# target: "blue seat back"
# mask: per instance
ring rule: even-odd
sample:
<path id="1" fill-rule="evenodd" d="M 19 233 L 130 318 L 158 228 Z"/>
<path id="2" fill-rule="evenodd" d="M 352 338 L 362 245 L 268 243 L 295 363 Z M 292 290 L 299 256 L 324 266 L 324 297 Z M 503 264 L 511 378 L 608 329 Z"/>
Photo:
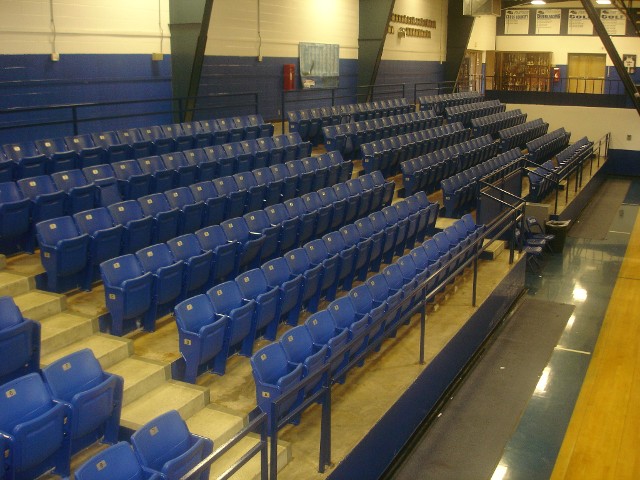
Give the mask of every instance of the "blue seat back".
<path id="1" fill-rule="evenodd" d="M 74 471 L 74 479 L 79 480 L 148 480 L 160 478 L 156 474 L 152 477 L 144 473 L 129 443 L 125 442 L 120 442 L 102 451 L 88 460 Z"/>
<path id="2" fill-rule="evenodd" d="M 142 267 L 134 254 L 128 254 L 103 262 L 100 266 L 103 279 L 107 285 L 120 286 L 127 280 L 141 276 L 144 274 Z"/>
<path id="3" fill-rule="evenodd" d="M 210 297 L 204 294 L 199 294 L 180 303 L 175 307 L 175 314 L 178 325 L 185 331 L 196 333 L 204 326 L 213 323 L 216 313 L 211 302 Z"/>

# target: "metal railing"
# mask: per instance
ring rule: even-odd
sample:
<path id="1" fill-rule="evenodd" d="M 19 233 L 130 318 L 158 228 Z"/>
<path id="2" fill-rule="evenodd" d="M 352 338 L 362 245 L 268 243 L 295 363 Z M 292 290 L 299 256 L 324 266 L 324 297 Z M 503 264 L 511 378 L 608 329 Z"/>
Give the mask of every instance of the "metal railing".
<path id="1" fill-rule="evenodd" d="M 284 125 L 287 120 L 286 114 L 288 105 L 313 102 L 314 107 L 327 106 L 333 106 L 340 104 L 360 103 L 368 101 L 373 101 L 377 99 L 400 98 L 404 98 L 406 91 L 406 84 L 402 83 L 389 84 L 363 85 L 353 87 L 318 88 L 295 90 L 283 90 L 281 102 L 281 111 L 282 133 L 285 133 Z"/>
<path id="2" fill-rule="evenodd" d="M 205 112 L 212 112 L 217 110 L 240 109 L 246 109 L 251 113 L 258 113 L 258 92 L 243 92 L 241 93 L 225 93 L 194 97 L 173 97 L 105 102 L 93 102 L 27 107 L 13 107 L 0 110 L 0 132 L 27 128 L 53 126 L 68 126 L 70 135 L 77 135 L 82 132 L 82 125 L 88 123 L 120 119 L 157 116 L 177 117 L 180 123 L 189 115 Z M 56 116 L 53 120 L 33 121 L 33 116 L 46 115 Z M 113 113 L 96 114 L 95 110 L 102 110 Z"/>
<path id="3" fill-rule="evenodd" d="M 435 82 L 419 82 L 414 84 L 413 103 L 417 105 L 419 96 L 446 94 L 458 92 L 456 82 L 450 81 L 437 81 Z"/>

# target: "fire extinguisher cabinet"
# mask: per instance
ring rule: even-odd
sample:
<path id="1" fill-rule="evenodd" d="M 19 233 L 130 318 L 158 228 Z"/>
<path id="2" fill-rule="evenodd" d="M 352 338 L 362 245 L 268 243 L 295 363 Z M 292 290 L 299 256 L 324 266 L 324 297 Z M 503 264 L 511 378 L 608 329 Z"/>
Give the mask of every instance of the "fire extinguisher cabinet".
<path id="1" fill-rule="evenodd" d="M 283 89 L 286 91 L 295 90 L 295 64 L 284 64 L 283 75 Z"/>

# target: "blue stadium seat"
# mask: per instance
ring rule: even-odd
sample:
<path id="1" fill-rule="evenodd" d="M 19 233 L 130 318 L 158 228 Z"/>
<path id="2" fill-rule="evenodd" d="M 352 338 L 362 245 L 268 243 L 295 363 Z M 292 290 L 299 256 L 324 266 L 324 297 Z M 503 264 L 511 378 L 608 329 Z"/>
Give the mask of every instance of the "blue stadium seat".
<path id="1" fill-rule="evenodd" d="M 183 122 L 181 125 L 183 132 L 192 136 L 194 140 L 194 144 L 193 148 L 204 148 L 213 144 L 213 136 L 208 121 L 194 121 L 190 122 Z"/>
<path id="2" fill-rule="evenodd" d="M 21 247 L 23 247 L 31 225 L 30 219 L 31 203 L 30 199 L 25 197 L 14 182 L 4 182 L 0 184 L 0 242 L 4 244 L 11 244 L 9 249 L 17 250 Z"/>
<path id="3" fill-rule="evenodd" d="M 73 214 L 82 211 L 94 208 L 96 200 L 96 188 L 94 184 L 88 181 L 79 169 L 74 169 L 68 171 L 52 173 L 51 176 L 52 180 L 58 189 L 64 191 L 66 195 L 65 210 L 68 214 Z"/>
<path id="4" fill-rule="evenodd" d="M 238 285 L 235 281 L 228 281 L 210 288 L 207 292 L 217 316 L 228 317 L 228 326 L 226 330 L 222 354 L 216 357 L 213 372 L 221 375 L 225 373 L 227 357 L 238 351 L 245 356 L 250 356 L 253 348 L 254 339 L 251 334 L 255 331 L 253 327 L 253 319 L 256 302 L 252 300 L 244 299 Z"/>
<path id="5" fill-rule="evenodd" d="M 47 288 L 54 292 L 60 292 L 76 288 L 81 282 L 80 274 L 85 275 L 88 264 L 88 254 L 90 242 L 90 237 L 80 232 L 71 217 L 64 216 L 57 218 L 40 222 L 36 225 L 37 237 L 40 248 L 41 261 L 47 273 Z"/>
<path id="6" fill-rule="evenodd" d="M 245 154 L 247 154 L 251 156 L 253 160 L 252 163 L 252 170 L 269 166 L 269 151 L 265 149 L 261 149 L 260 145 L 258 143 L 254 138 L 250 140 L 243 140 L 240 144 Z"/>
<path id="7" fill-rule="evenodd" d="M 90 134 L 95 145 L 105 150 L 106 154 L 105 160 L 110 163 L 134 158 L 134 150 L 128 142 L 122 142 L 118 137 L 117 133 L 113 131 L 103 132 Z"/>
<path id="8" fill-rule="evenodd" d="M 152 141 L 144 139 L 140 131 L 136 128 L 130 128 L 132 129 L 118 130 L 116 133 L 121 144 L 129 145 L 132 154 L 129 158 L 135 158 L 137 159 L 147 157 L 155 154 L 155 146 Z"/>
<path id="9" fill-rule="evenodd" d="M 139 158 L 137 161 L 143 173 L 151 175 L 151 191 L 157 193 L 161 193 L 174 187 L 174 182 L 175 178 L 173 170 L 169 170 L 163 162 L 161 157 L 156 155 Z"/>
<path id="10" fill-rule="evenodd" d="M 250 231 L 244 218 L 240 217 L 225 220 L 221 225 L 227 239 L 238 243 L 239 245 L 236 263 L 237 267 L 236 270 L 240 272 L 250 268 L 257 268 L 260 264 L 262 247 L 265 241 L 264 234 Z"/>
<path id="11" fill-rule="evenodd" d="M 306 170 L 301 160 L 292 160 L 285 163 L 286 168 L 291 176 L 295 177 L 297 181 L 296 192 L 296 196 L 301 196 L 312 191 L 312 187 L 314 180 L 314 172 Z"/>
<path id="12" fill-rule="evenodd" d="M 316 223 L 318 215 L 317 211 L 308 211 L 302 198 L 296 197 L 286 201 L 284 204 L 288 214 L 289 218 L 297 218 L 299 223 L 297 239 L 298 245 L 302 245 L 314 237 Z"/>
<path id="13" fill-rule="evenodd" d="M 358 319 L 367 318 L 369 323 L 368 328 L 368 344 L 374 344 L 379 340 L 384 332 L 386 320 L 385 315 L 387 306 L 385 302 L 376 302 L 373 297 L 367 285 L 359 285 L 349 291 L 348 297 L 352 304 Z M 379 344 L 376 348 L 379 349 Z"/>
<path id="14" fill-rule="evenodd" d="M 308 212 L 315 212 L 316 216 L 314 233 L 316 237 L 320 237 L 331 230 L 334 208 L 334 204 L 324 205 L 321 196 L 316 192 L 311 192 L 302 197 L 305 207 Z"/>
<path id="15" fill-rule="evenodd" d="M 182 261 L 184 264 L 184 274 L 182 282 L 183 286 L 181 299 L 183 299 L 201 292 L 205 287 L 209 286 L 212 264 L 214 257 L 213 251 L 203 249 L 195 234 L 186 234 L 167 241 L 167 245 L 176 261 Z"/>
<path id="16" fill-rule="evenodd" d="M 233 277 L 237 274 L 237 264 L 236 260 L 239 246 L 238 242 L 229 240 L 226 236 L 222 228 L 218 225 L 213 225 L 199 230 L 195 233 L 203 250 L 208 250 L 213 252 L 213 259 L 210 276 L 210 286 Z"/>
<path id="17" fill-rule="evenodd" d="M 218 163 L 209 158 L 203 148 L 194 148 L 196 149 L 187 150 L 183 152 L 188 163 L 197 167 L 198 173 L 197 177 L 199 181 L 204 181 L 211 180 L 216 177 L 218 167 Z"/>
<path id="18" fill-rule="evenodd" d="M 123 196 L 127 200 L 136 199 L 152 193 L 152 174 L 143 172 L 139 164 L 136 160 L 130 159 L 112 163 L 113 172 L 118 181 L 119 186 Z"/>
<path id="19" fill-rule="evenodd" d="M 110 177 L 93 180 L 93 182 L 96 187 L 96 206 L 108 207 L 110 205 L 123 201 L 122 195 L 121 195 L 117 179 L 114 176 Z"/>
<path id="20" fill-rule="evenodd" d="M 73 454 L 98 441 L 102 443 L 113 444 L 117 442 L 123 396 L 123 377 L 104 372 L 91 349 L 82 349 L 59 359 L 45 367 L 42 372 L 44 379 L 54 399 L 66 405 L 71 412 L 70 421 L 71 452 Z"/>
<path id="21" fill-rule="evenodd" d="M 326 364 L 328 347 L 325 345 L 320 346 L 314 345 L 311 335 L 306 325 L 301 325 L 288 330 L 279 340 L 287 358 L 290 363 L 302 365 L 303 371 L 302 379 L 309 377 L 317 372 Z M 324 375 L 317 377 L 317 381 L 306 385 L 304 389 L 305 394 L 314 392 L 321 384 L 324 378 Z"/>
<path id="22" fill-rule="evenodd" d="M 224 176 L 216 179 L 212 181 L 217 193 L 217 196 L 226 198 L 225 211 L 225 217 L 230 218 L 242 216 L 245 212 L 245 203 L 248 195 L 247 191 L 239 189 L 233 176 Z"/>
<path id="23" fill-rule="evenodd" d="M 344 183 L 350 195 L 359 198 L 359 204 L 356 218 L 361 218 L 369 213 L 373 211 L 372 206 L 373 190 L 365 190 L 362 185 L 361 181 L 358 179 L 351 179 Z"/>
<path id="24" fill-rule="evenodd" d="M 65 193 L 57 189 L 50 176 L 45 175 L 18 180 L 17 184 L 23 195 L 32 201 L 31 215 L 32 223 L 36 223 L 45 220 L 62 216 L 65 214 Z"/>
<path id="25" fill-rule="evenodd" d="M 348 296 L 344 296 L 331 302 L 327 307 L 327 310 L 331 316 L 337 328 L 348 330 L 348 344 L 349 360 L 352 360 L 366 348 L 368 343 L 369 325 L 369 315 L 359 317 L 352 302 Z M 364 363 L 364 358 L 358 363 L 361 367 Z"/>
<path id="26" fill-rule="evenodd" d="M 102 279 L 104 284 L 106 305 L 111 315 L 111 334 L 120 336 L 127 331 L 131 330 L 130 325 L 125 326 L 125 322 L 132 323 L 131 321 L 141 317 L 147 319 L 146 314 L 151 307 L 154 282 L 152 273 L 144 272 L 135 255 L 129 254 L 103 262 L 100 266 Z M 155 318 L 153 322 L 148 321 L 143 324 L 143 328 L 148 331 L 153 331 L 155 324 Z"/>
<path id="27" fill-rule="evenodd" d="M 330 372 L 332 376 L 345 367 L 348 361 L 350 353 L 348 348 L 349 334 L 348 330 L 337 326 L 330 313 L 325 309 L 313 314 L 304 322 L 309 331 L 316 348 L 320 348 L 325 344 L 327 347 L 327 360 L 331 365 Z M 340 375 L 339 381 L 341 384 L 344 379 L 343 375 Z"/>
<path id="28" fill-rule="evenodd" d="M 166 306 L 173 307 L 177 299 L 181 297 L 183 286 L 183 278 L 185 266 L 181 260 L 176 261 L 173 257 L 169 248 L 165 243 L 161 243 L 147 247 L 136 252 L 136 257 L 141 265 L 144 272 L 148 272 L 152 274 L 154 278 L 152 296 L 152 303 L 150 308 L 146 313 L 148 320 L 147 324 L 150 325 L 157 318 L 159 310 L 164 313 L 161 307 Z"/>
<path id="29" fill-rule="evenodd" d="M 403 291 L 392 291 L 387 282 L 384 273 L 379 273 L 367 279 L 365 283 L 373 299 L 374 304 L 374 308 L 383 306 L 386 303 L 385 314 L 386 317 L 384 322 L 386 330 L 394 323 L 399 310 L 390 315 L 394 318 L 391 318 L 387 312 L 390 312 L 399 305 L 403 297 Z"/>
<path id="30" fill-rule="evenodd" d="M 251 170 L 252 162 L 253 159 L 251 154 L 245 152 L 240 143 L 240 140 L 227 143 L 221 146 L 224 151 L 225 151 L 228 158 L 233 159 L 233 173 L 243 172 Z"/>
<path id="31" fill-rule="evenodd" d="M 99 272 L 99 265 L 106 260 L 117 257 L 121 254 L 122 240 L 124 232 L 124 227 L 120 224 L 115 224 L 108 210 L 104 207 L 94 209 L 85 211 L 73 215 L 73 219 L 80 233 L 90 235 L 88 266 L 83 284 L 84 290 L 90 290 L 92 282 L 97 279 Z"/>
<path id="32" fill-rule="evenodd" d="M 235 164 L 237 160 L 233 154 L 224 148 L 224 145 L 214 144 L 213 146 L 204 148 L 205 153 L 210 160 L 212 162 L 216 164 L 216 177 L 228 176 L 234 173 Z"/>
<path id="33" fill-rule="evenodd" d="M 39 371 L 41 328 L 39 323 L 24 317 L 12 298 L 8 296 L 0 296 L 0 385 L 20 376 Z"/>
<path id="34" fill-rule="evenodd" d="M 4 452 L 5 478 L 10 479 L 23 480 L 34 479 L 53 468 L 55 474 L 68 478 L 70 474 L 70 451 L 69 420 L 70 412 L 67 407 L 53 400 L 39 374 L 30 373 L 2 385 L 0 399 L 0 429 L 6 443 Z"/>
<path id="35" fill-rule="evenodd" d="M 265 195 L 267 191 L 267 186 L 263 184 L 259 186 L 252 172 L 248 171 L 249 172 L 242 172 L 234 174 L 233 177 L 239 190 L 243 190 L 246 192 L 245 197 L 245 212 L 253 212 L 257 210 L 262 209 L 264 205 Z"/>
<path id="36" fill-rule="evenodd" d="M 327 299 L 334 300 L 338 284 L 338 276 L 341 272 L 340 267 L 340 256 L 337 254 L 330 254 L 325 243 L 322 239 L 316 239 L 304 245 L 304 249 L 312 266 L 322 265 L 322 269 L 321 282 L 319 291 L 319 295 L 326 295 Z M 309 304 L 309 310 L 314 311 L 317 309 L 318 296 Z"/>
<path id="37" fill-rule="evenodd" d="M 89 134 L 82 134 L 84 135 L 66 136 L 64 139 L 69 150 L 75 151 L 78 155 L 78 159 L 77 168 L 83 168 L 89 166 L 101 164 L 107 162 L 108 158 L 106 150 L 99 145 L 95 144 L 91 135 Z"/>
<path id="38" fill-rule="evenodd" d="M 280 226 L 279 248 L 280 252 L 285 252 L 298 245 L 298 233 L 300 221 L 298 217 L 291 218 L 284 204 L 279 203 L 266 208 L 265 210 L 271 224 L 275 226 Z"/>
<path id="39" fill-rule="evenodd" d="M 293 275 L 302 277 L 302 283 L 299 301 L 299 306 L 298 311 L 304 306 L 311 311 L 316 311 L 319 303 L 319 298 L 321 294 L 322 276 L 325 267 L 321 263 L 313 265 L 304 248 L 297 248 L 289 252 L 285 255 L 285 259 Z M 295 320 L 297 324 L 297 314 Z M 294 321 L 290 317 L 290 321 Z"/>
<path id="40" fill-rule="evenodd" d="M 180 221 L 181 213 L 179 209 L 171 207 L 165 195 L 161 193 L 151 194 L 137 199 L 144 214 L 153 218 L 153 224 L 152 243 L 164 242 L 178 235 L 178 228 Z"/>
<path id="41" fill-rule="evenodd" d="M 338 286 L 341 285 L 344 290 L 349 290 L 352 284 L 357 254 L 357 245 L 347 246 L 341 233 L 338 231 L 324 235 L 322 239 L 330 256 L 336 255 L 340 258 L 338 269 L 337 282 L 334 283 L 333 288 L 329 289 L 327 293 L 327 298 L 332 300 L 335 297 Z"/>
<path id="42" fill-rule="evenodd" d="M 272 135 L 268 137 L 260 138 L 256 139 L 260 149 L 269 151 L 269 166 L 280 164 L 284 163 L 284 149 L 281 147 L 276 145 L 274 141 Z"/>
<path id="43" fill-rule="evenodd" d="M 213 182 L 209 181 L 203 181 L 190 186 L 191 193 L 196 201 L 203 202 L 205 206 L 204 209 L 202 222 L 204 226 L 212 225 L 216 225 L 222 222 L 226 217 L 225 207 L 227 199 L 223 196 L 219 196 Z"/>
<path id="44" fill-rule="evenodd" d="M 340 177 L 341 167 L 340 163 L 334 162 L 328 153 L 324 153 L 315 158 L 319 168 L 326 169 L 327 173 L 325 181 L 325 186 L 330 187 L 339 182 Z"/>
<path id="45" fill-rule="evenodd" d="M 133 200 L 126 201 L 113 204 L 107 207 L 115 223 L 123 226 L 124 230 L 122 238 L 122 250 L 124 254 L 132 253 L 151 244 L 153 233 L 153 217 L 146 215 L 137 201 Z"/>
<path id="46" fill-rule="evenodd" d="M 346 216 L 349 199 L 338 199 L 335 191 L 333 187 L 325 187 L 317 192 L 323 205 L 332 207 L 332 216 L 329 231 L 336 230 L 346 223 Z"/>
<path id="47" fill-rule="evenodd" d="M 264 336 L 266 339 L 273 340 L 275 339 L 278 323 L 280 318 L 279 309 L 279 289 L 276 287 L 269 286 L 266 278 L 263 272 L 260 268 L 254 268 L 238 276 L 235 280 L 239 287 L 244 299 L 250 300 L 254 300 L 256 304 L 253 323 L 254 337 Z"/>
<path id="48" fill-rule="evenodd" d="M 260 136 L 260 129 L 259 125 L 252 124 L 248 121 L 247 117 L 236 116 L 229 119 L 232 126 L 232 136 L 236 130 L 242 130 L 242 135 L 241 139 L 236 141 L 244 139 L 249 140 L 254 140 Z"/>
<path id="49" fill-rule="evenodd" d="M 254 379 L 256 386 L 256 397 L 258 406 L 265 414 L 272 416 L 272 404 L 285 394 L 290 394 L 286 401 L 281 401 L 277 414 L 278 418 L 282 417 L 298 404 L 301 398 L 301 390 L 297 395 L 292 393 L 298 389 L 303 375 L 303 368 L 301 364 L 294 364 L 288 361 L 285 351 L 280 343 L 272 343 L 257 351 L 250 359 Z"/>
<path id="50" fill-rule="evenodd" d="M 395 206 L 390 206 L 382 209 L 382 212 L 387 222 L 387 226 L 397 226 L 397 234 L 395 240 L 396 249 L 395 250 L 396 255 L 401 255 L 404 250 L 409 230 L 409 218 L 401 218 Z M 390 257 L 387 263 L 392 262 Z"/>
<path id="51" fill-rule="evenodd" d="M 150 472 L 143 470 L 129 443 L 122 441 L 100 452 L 88 460 L 74 471 L 74 478 L 77 480 L 161 480 L 160 474 Z"/>
<path id="52" fill-rule="evenodd" d="M 246 214 L 243 216 L 250 231 L 264 234 L 265 239 L 261 253 L 261 260 L 264 261 L 271 259 L 280 254 L 279 242 L 281 233 L 281 225 L 272 225 L 267 214 L 264 210 L 259 210 Z"/>
<path id="53" fill-rule="evenodd" d="M 338 200 L 338 201 L 343 200 L 346 202 L 344 224 L 353 223 L 358 217 L 360 202 L 360 197 L 356 195 L 351 194 L 345 184 L 339 183 L 332 187 Z"/>
<path id="54" fill-rule="evenodd" d="M 303 275 L 293 273 L 284 257 L 278 257 L 263 264 L 261 268 L 263 272 L 268 286 L 277 288 L 279 292 L 279 320 L 286 317 L 288 325 L 297 325 L 301 306 L 301 297 L 303 282 Z"/>
<path id="55" fill-rule="evenodd" d="M 144 468 L 159 473 L 165 480 L 178 480 L 209 455 L 213 449 L 213 443 L 210 439 L 190 433 L 186 424 L 177 411 L 171 410 L 150 421 L 132 434 L 131 439 L 137 457 Z M 206 480 L 209 476 L 209 468 L 207 468 L 196 478 L 200 480 Z"/>
<path id="56" fill-rule="evenodd" d="M 175 150 L 178 152 L 194 148 L 195 139 L 191 131 L 185 131 L 181 124 L 169 124 L 167 125 L 162 125 L 161 128 L 165 136 L 173 138 L 175 142 Z"/>
<path id="57" fill-rule="evenodd" d="M 357 231 L 360 236 L 360 241 L 365 242 L 370 241 L 368 261 L 367 259 L 368 266 L 367 269 L 373 271 L 378 271 L 382 261 L 382 257 L 385 241 L 385 234 L 384 230 L 376 230 L 373 225 L 370 218 L 364 216 L 364 218 L 357 220 L 355 224 Z M 362 274 L 366 275 L 366 271 L 363 269 L 358 277 L 359 280 L 364 281 Z"/>
<path id="58" fill-rule="evenodd" d="M 21 143 L 7 144 L 2 146 L 3 151 L 7 159 L 14 162 L 13 174 L 15 179 L 25 178 L 47 174 L 47 167 L 48 157 L 40 152 L 33 143 L 26 143 Z"/>
<path id="59" fill-rule="evenodd" d="M 221 145 L 229 142 L 230 125 L 228 124 L 227 119 L 222 118 L 220 119 L 214 119 L 209 121 L 211 128 L 212 126 L 213 140 L 213 145 Z"/>
<path id="60" fill-rule="evenodd" d="M 15 176 L 16 163 L 12 160 L 7 158 L 0 149 L 0 183 L 12 181 L 14 180 Z"/>
<path id="61" fill-rule="evenodd" d="M 156 155 L 161 155 L 167 153 L 174 152 L 176 149 L 176 143 L 175 139 L 166 135 L 161 126 L 148 126 L 139 128 L 139 131 L 143 139 L 150 142 L 154 145 L 153 154 Z"/>
<path id="62" fill-rule="evenodd" d="M 373 239 L 367 237 L 363 238 L 360 233 L 356 224 L 350 224 L 340 228 L 340 233 L 344 241 L 347 248 L 355 247 L 356 251 L 353 264 L 353 270 L 347 280 L 345 289 L 350 289 L 353 279 L 357 277 L 361 281 L 365 280 L 369 268 L 371 249 L 373 245 Z"/>
<path id="63" fill-rule="evenodd" d="M 291 172 L 290 172 L 286 164 L 275 164 L 270 167 L 271 172 L 276 182 L 277 181 L 282 182 L 281 195 L 283 200 L 287 200 L 293 198 L 297 195 L 298 187 L 298 177 Z"/>
<path id="64" fill-rule="evenodd" d="M 375 231 L 384 232 L 384 239 L 382 259 L 385 263 L 391 263 L 397 244 L 396 239 L 398 235 L 398 225 L 396 224 L 389 225 L 384 215 L 381 211 L 371 213 L 368 217 L 372 224 Z"/>
<path id="65" fill-rule="evenodd" d="M 190 189 L 186 187 L 181 187 L 164 192 L 170 207 L 179 209 L 181 214 L 178 229 L 179 234 L 192 233 L 199 229 L 203 226 L 203 219 L 205 212 L 205 204 L 201 201 L 196 201 Z"/>
<path id="66" fill-rule="evenodd" d="M 246 116 L 246 122 L 250 125 L 257 125 L 259 128 L 259 137 L 269 137 L 273 136 L 274 132 L 274 124 L 266 123 L 263 118 L 261 114 L 251 114 Z"/>
<path id="67" fill-rule="evenodd" d="M 176 187 L 187 187 L 194 183 L 198 180 L 199 173 L 197 165 L 189 163 L 189 162 L 183 152 L 176 152 L 174 153 L 168 153 L 161 155 L 162 161 L 167 169 L 173 171 L 174 180 L 173 182 Z"/>
<path id="68" fill-rule="evenodd" d="M 39 152 L 47 156 L 46 167 L 46 173 L 51 173 L 84 167 L 80 164 L 78 154 L 68 146 L 63 138 L 50 138 L 48 139 L 41 139 L 34 142 Z"/>
<path id="69" fill-rule="evenodd" d="M 184 381 L 195 384 L 199 370 L 213 370 L 217 356 L 226 354 L 223 348 L 229 317 L 225 316 L 217 316 L 209 297 L 205 294 L 200 294 L 183 301 L 175 306 L 175 314 L 179 337 L 180 352 L 185 361 L 185 372 Z"/>

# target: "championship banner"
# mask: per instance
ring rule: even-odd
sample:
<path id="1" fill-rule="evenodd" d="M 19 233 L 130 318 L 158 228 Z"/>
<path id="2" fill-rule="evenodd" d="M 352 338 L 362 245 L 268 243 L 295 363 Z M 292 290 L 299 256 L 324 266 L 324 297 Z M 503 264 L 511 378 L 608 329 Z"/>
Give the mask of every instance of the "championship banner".
<path id="1" fill-rule="evenodd" d="M 529 31 L 529 10 L 521 9 L 508 9 L 505 13 L 505 20 L 504 35 L 528 35 Z"/>
<path id="2" fill-rule="evenodd" d="M 536 29 L 535 31 L 536 35 L 560 35 L 561 15 L 561 9 L 538 9 L 536 12 Z"/>
<path id="3" fill-rule="evenodd" d="M 615 9 L 602 9 L 600 12 L 600 18 L 607 32 L 611 36 L 624 36 L 626 33 L 626 18 L 624 14 L 619 11 Z"/>
<path id="4" fill-rule="evenodd" d="M 586 12 L 584 9 L 569 9 L 568 16 L 568 28 L 567 35 L 593 35 L 593 25 Z"/>

